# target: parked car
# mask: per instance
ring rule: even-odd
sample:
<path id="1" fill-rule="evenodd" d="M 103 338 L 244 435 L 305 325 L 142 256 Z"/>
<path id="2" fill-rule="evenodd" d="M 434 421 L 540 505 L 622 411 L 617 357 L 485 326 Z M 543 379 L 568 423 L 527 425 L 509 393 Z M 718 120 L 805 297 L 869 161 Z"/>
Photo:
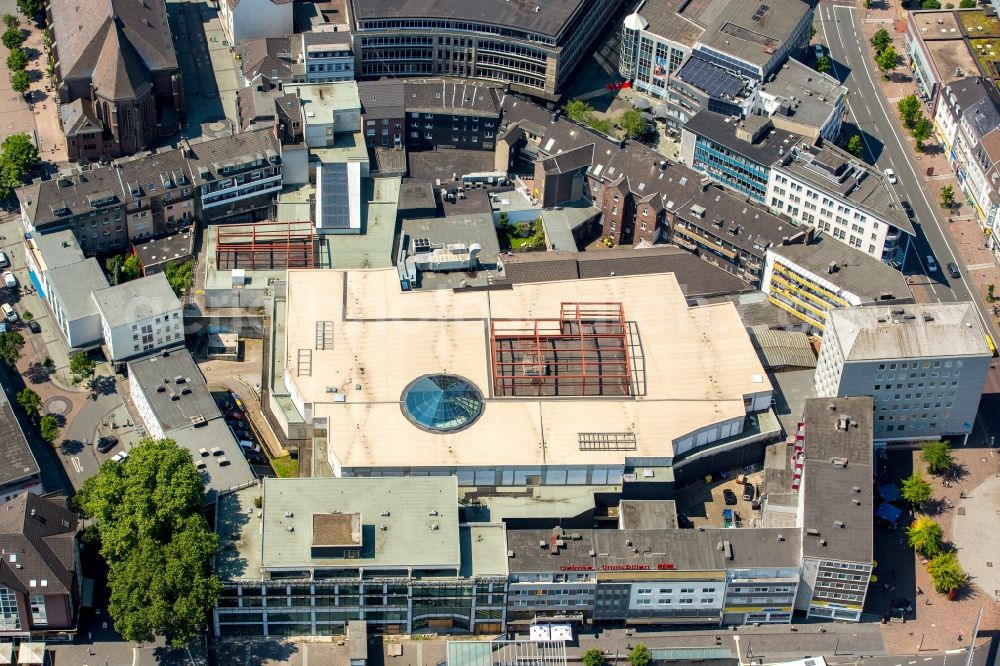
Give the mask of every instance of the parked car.
<path id="1" fill-rule="evenodd" d="M 905 200 L 901 200 L 901 206 L 908 218 L 912 219 L 914 216 L 914 212 L 909 202 Z"/>
<path id="2" fill-rule="evenodd" d="M 41 332 L 41 328 L 37 321 L 32 320 L 27 323 L 27 325 L 31 332 L 36 334 Z"/>
<path id="3" fill-rule="evenodd" d="M 106 453 L 116 446 L 119 441 L 117 437 L 108 435 L 100 438 L 96 446 L 97 450 L 101 453 Z"/>
<path id="4" fill-rule="evenodd" d="M 938 267 L 934 258 L 932 255 L 927 255 L 926 260 L 926 264 L 927 272 L 929 273 L 933 272 L 937 272 Z"/>
<path id="5" fill-rule="evenodd" d="M 7 256 L 4 252 L 0 251 L 0 268 L 5 268 L 9 266 L 10 262 Z"/>
<path id="6" fill-rule="evenodd" d="M 239 440 L 253 440 L 252 436 L 247 430 L 241 429 L 234 429 L 233 431 L 236 436 Z"/>
<path id="7" fill-rule="evenodd" d="M 10 289 L 16 289 L 18 285 L 17 279 L 14 274 L 10 271 L 6 271 L 2 274 L 4 286 Z"/>
<path id="8" fill-rule="evenodd" d="M 724 501 L 726 505 L 737 505 L 738 501 L 736 494 L 730 489 L 726 487 L 723 492 Z"/>
<path id="9" fill-rule="evenodd" d="M 750 483 L 744 483 L 743 490 L 743 499 L 746 501 L 753 501 L 755 494 L 755 490 L 754 486 Z"/>
<path id="10" fill-rule="evenodd" d="M 233 410 L 235 411 L 230 411 L 226 413 L 226 418 L 235 421 L 243 421 L 243 413 Z"/>
<path id="11" fill-rule="evenodd" d="M 3 314 L 7 322 L 12 323 L 18 321 L 19 318 L 16 312 L 11 305 L 5 303 L 0 306 L 0 310 Z"/>
<path id="12" fill-rule="evenodd" d="M 885 168 L 884 173 L 889 183 L 895 185 L 897 182 L 897 178 L 894 172 L 891 168 Z"/>
<path id="13" fill-rule="evenodd" d="M 817 59 L 825 55 L 824 47 L 820 44 L 816 44 L 814 47 L 814 52 Z"/>
<path id="14" fill-rule="evenodd" d="M 949 262 L 946 266 L 947 271 L 952 278 L 956 279 L 960 278 L 960 273 L 957 266 L 954 262 Z"/>
<path id="15" fill-rule="evenodd" d="M 128 451 L 121 451 L 110 458 L 112 460 L 116 462 L 121 462 L 125 460 L 128 456 Z"/>

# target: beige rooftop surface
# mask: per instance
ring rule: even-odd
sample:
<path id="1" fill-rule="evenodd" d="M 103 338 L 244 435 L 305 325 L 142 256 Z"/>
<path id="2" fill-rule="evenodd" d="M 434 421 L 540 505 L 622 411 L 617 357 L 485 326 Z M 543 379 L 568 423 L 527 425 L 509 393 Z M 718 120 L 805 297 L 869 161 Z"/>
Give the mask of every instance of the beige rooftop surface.
<path id="1" fill-rule="evenodd" d="M 673 274 L 647 275 L 516 285 L 511 289 L 457 292 L 448 290 L 401 293 L 396 269 L 362 271 L 292 270 L 288 272 L 286 357 L 291 391 L 312 407 L 313 417 L 328 417 L 330 447 L 343 467 L 622 464 L 626 455 L 632 459 L 673 457 L 673 442 L 698 429 L 745 415 L 744 397 L 772 389 L 733 304 L 725 303 L 689 308 Z M 489 341 L 489 319 L 558 317 L 563 302 L 621 303 L 632 331 L 638 334 L 631 363 L 641 369 L 636 397 L 492 398 Z M 399 405 L 405 387 L 420 376 L 439 373 L 460 375 L 478 386 L 486 402 L 481 417 L 466 429 L 448 434 L 427 432 L 410 424 Z M 637 442 L 635 451 L 580 451 L 578 433 L 634 432 Z M 317 327 L 333 328 L 332 342 L 317 350 Z"/>

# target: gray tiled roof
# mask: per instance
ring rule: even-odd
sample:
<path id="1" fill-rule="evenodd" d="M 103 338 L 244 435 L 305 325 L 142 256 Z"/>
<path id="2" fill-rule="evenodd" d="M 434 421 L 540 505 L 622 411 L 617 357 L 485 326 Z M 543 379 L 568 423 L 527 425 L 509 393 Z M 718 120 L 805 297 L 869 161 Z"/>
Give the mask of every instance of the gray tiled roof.
<path id="1" fill-rule="evenodd" d="M 404 84 L 404 105 L 407 111 L 424 112 L 437 112 L 456 115 L 498 116 L 499 112 L 496 100 L 493 95 L 493 87 L 473 81 L 463 80 L 428 79 L 407 79 Z"/>
<path id="2" fill-rule="evenodd" d="M 34 235 L 33 240 L 44 260 L 46 266 L 49 270 L 60 267 L 84 261 L 85 257 L 71 229 L 57 232 L 43 235 Z"/>
<path id="3" fill-rule="evenodd" d="M 0 466 L 0 487 L 38 474 L 40 470 L 14 412 L 11 404 L 7 399 L 4 391 L 0 390 Z"/>
<path id="4" fill-rule="evenodd" d="M 76 547 L 77 517 L 56 499 L 43 498 L 33 493 L 24 493 L 0 507 L 0 548 L 6 555 L 0 559 L 0 582 L 22 593 L 63 595 L 72 593 L 76 571 Z"/>
<path id="5" fill-rule="evenodd" d="M 79 99 L 60 106 L 60 111 L 65 135 L 69 137 L 102 132 L 104 128 L 94 115 L 91 100 Z"/>
<path id="6" fill-rule="evenodd" d="M 403 81 L 389 79 L 376 81 L 364 81 L 358 82 L 359 97 L 362 107 L 362 113 L 366 115 L 383 117 L 387 118 L 402 117 L 405 112 L 404 108 L 405 86 Z"/>
<path id="7" fill-rule="evenodd" d="M 684 131 L 701 136 L 731 151 L 767 168 L 798 143 L 803 137 L 781 129 L 774 128 L 769 131 L 754 144 L 737 137 L 736 133 L 739 126 L 745 122 L 735 118 L 706 109 L 698 112 L 685 123 Z"/>
<path id="8" fill-rule="evenodd" d="M 267 37 L 244 41 L 241 46 L 242 59 L 241 64 L 245 79 L 252 80 L 258 76 L 266 78 L 289 79 L 292 73 L 292 65 L 288 59 L 280 57 L 281 54 L 290 54 L 291 44 L 291 37 Z"/>
<path id="9" fill-rule="evenodd" d="M 123 326 L 164 313 L 179 309 L 181 305 L 162 272 L 151 275 L 110 287 L 94 292 L 93 297 L 106 323 L 112 328 Z"/>
<path id="10" fill-rule="evenodd" d="M 688 223 L 722 238 L 733 245 L 754 255 L 763 256 L 767 247 L 780 244 L 784 237 L 792 237 L 802 231 L 789 222 L 781 219 L 745 200 L 737 197 L 719 187 L 713 186 L 703 192 L 699 192 L 685 203 L 678 211 L 678 217 Z M 695 205 L 705 209 L 704 217 L 700 218 L 693 214 L 692 209 Z"/>
<path id="11" fill-rule="evenodd" d="M 567 173 L 583 168 L 588 168 L 593 164 L 594 152 L 594 144 L 588 144 L 547 158 L 542 161 L 543 168 L 548 173 L 562 174 Z"/>

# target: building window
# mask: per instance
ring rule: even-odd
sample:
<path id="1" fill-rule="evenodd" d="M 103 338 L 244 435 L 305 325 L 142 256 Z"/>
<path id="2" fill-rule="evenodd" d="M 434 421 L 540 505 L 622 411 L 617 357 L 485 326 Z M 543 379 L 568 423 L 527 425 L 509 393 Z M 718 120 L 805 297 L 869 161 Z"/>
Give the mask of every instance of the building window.
<path id="1" fill-rule="evenodd" d="M 21 628 L 20 624 L 15 594 L 5 586 L 0 586 L 0 629 L 5 630 L 18 630 Z"/>
<path id="2" fill-rule="evenodd" d="M 30 602 L 32 617 L 32 625 L 47 625 L 47 616 L 44 597 L 43 595 L 30 595 Z"/>

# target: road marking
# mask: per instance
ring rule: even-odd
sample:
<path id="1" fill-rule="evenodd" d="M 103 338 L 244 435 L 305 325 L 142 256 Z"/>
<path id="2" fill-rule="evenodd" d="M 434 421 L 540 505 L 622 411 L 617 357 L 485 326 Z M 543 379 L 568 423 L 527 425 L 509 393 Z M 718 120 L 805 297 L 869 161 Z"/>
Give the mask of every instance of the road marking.
<path id="1" fill-rule="evenodd" d="M 923 661 L 929 661 L 933 658 L 931 657 L 926 657 L 928 658 L 924 658 Z"/>
<path id="2" fill-rule="evenodd" d="M 918 662 L 915 660 L 908 662 L 909 665 L 915 664 Z"/>
<path id="3" fill-rule="evenodd" d="M 70 459 L 73 467 L 77 473 L 82 473 L 82 466 L 80 460 L 78 456 L 74 456 Z"/>

